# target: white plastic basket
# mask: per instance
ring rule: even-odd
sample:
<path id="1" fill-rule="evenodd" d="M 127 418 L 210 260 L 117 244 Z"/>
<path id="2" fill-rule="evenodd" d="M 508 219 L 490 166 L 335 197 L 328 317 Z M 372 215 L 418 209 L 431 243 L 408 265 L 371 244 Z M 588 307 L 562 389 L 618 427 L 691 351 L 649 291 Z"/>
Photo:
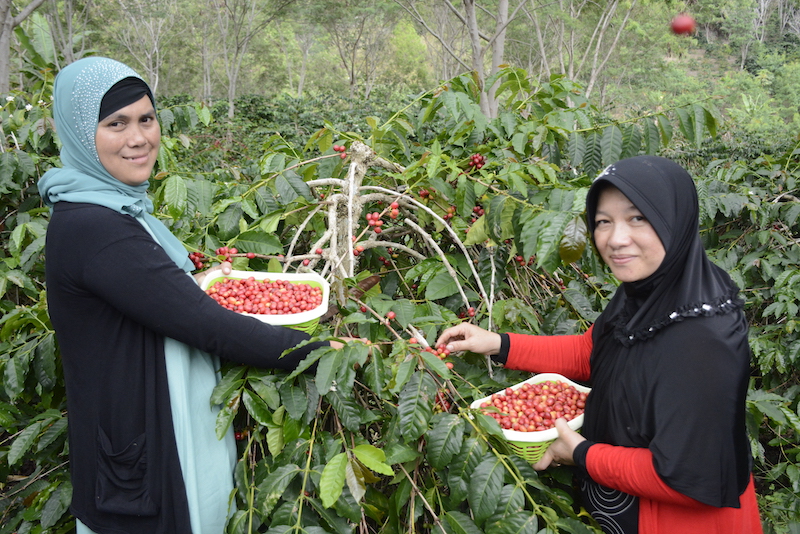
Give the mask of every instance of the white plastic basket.
<path id="1" fill-rule="evenodd" d="M 531 463 L 535 463 L 541 458 L 548 447 L 559 436 L 556 427 L 541 431 L 525 432 L 503 429 L 503 433 L 511 449 L 517 454 Z M 559 381 L 575 387 L 580 392 L 588 393 L 592 390 L 556 373 L 540 373 L 511 387 L 511 389 L 519 389 L 524 383 L 533 384 L 551 381 Z M 583 423 L 584 415 L 582 413 L 568 422 L 570 428 L 576 431 L 580 429 Z M 480 410 L 483 403 L 491 400 L 491 395 L 471 402 L 471 409 Z"/>
<path id="2" fill-rule="evenodd" d="M 330 284 L 321 276 L 315 272 L 303 273 L 282 273 L 233 270 L 227 276 L 220 271 L 216 271 L 205 278 L 199 286 L 205 291 L 221 281 L 235 279 L 244 280 L 251 278 L 260 281 L 268 280 L 272 281 L 285 280 L 295 284 L 306 283 L 314 287 L 320 287 L 322 291 L 322 302 L 316 308 L 293 314 L 258 314 L 239 312 L 243 315 L 254 317 L 268 324 L 292 327 L 312 334 L 319 324 L 319 318 L 327 312 L 329 306 Z"/>

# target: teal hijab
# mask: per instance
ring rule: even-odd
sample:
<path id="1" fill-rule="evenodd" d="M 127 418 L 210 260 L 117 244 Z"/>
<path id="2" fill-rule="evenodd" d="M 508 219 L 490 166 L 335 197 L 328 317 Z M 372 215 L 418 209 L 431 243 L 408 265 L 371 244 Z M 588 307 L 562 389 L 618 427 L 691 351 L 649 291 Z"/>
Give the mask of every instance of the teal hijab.
<path id="1" fill-rule="evenodd" d="M 101 205 L 138 219 L 151 229 L 156 239 L 175 263 L 187 272 L 192 270 L 193 266 L 183 245 L 162 222 L 152 215 L 153 205 L 147 194 L 148 182 L 135 186 L 124 184 L 112 176 L 101 164 L 96 148 L 95 139 L 101 102 L 108 90 L 122 79 L 130 77 L 141 78 L 136 72 L 123 63 L 105 57 L 90 57 L 76 61 L 60 71 L 55 80 L 54 91 L 54 115 L 57 133 L 62 144 L 60 154 L 62 167 L 48 170 L 38 183 L 40 195 L 46 205 L 51 206 L 60 201 Z"/>

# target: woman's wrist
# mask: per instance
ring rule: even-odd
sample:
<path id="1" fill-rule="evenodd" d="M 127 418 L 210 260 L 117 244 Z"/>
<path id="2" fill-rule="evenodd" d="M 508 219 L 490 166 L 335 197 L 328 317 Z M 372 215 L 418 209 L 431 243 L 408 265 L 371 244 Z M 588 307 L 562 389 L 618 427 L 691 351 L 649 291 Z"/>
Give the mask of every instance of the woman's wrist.
<path id="1" fill-rule="evenodd" d="M 586 461 L 589 448 L 596 443 L 585 439 L 579 443 L 573 450 L 572 456 L 574 464 L 578 470 L 586 476 L 589 476 L 586 467 Z"/>
<path id="2" fill-rule="evenodd" d="M 499 350 L 497 354 L 492 354 L 491 357 L 493 361 L 503 364 L 507 362 L 510 345 L 510 336 L 506 333 L 500 333 L 500 346 Z"/>

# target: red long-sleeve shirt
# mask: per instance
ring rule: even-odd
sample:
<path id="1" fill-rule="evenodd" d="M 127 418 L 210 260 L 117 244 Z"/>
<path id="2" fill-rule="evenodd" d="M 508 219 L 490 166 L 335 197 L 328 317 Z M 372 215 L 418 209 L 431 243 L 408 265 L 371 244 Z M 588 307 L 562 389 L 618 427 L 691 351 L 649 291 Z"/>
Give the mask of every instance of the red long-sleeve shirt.
<path id="1" fill-rule="evenodd" d="M 740 508 L 719 508 L 701 503 L 668 486 L 656 472 L 650 449 L 625 447 L 599 443 L 589 447 L 586 457 L 586 471 L 598 484 L 639 497 L 639 530 L 642 534 L 762 534 L 762 530 L 752 477 L 748 486 L 740 498 Z M 588 381 L 591 377 L 590 357 L 592 349 L 592 327 L 584 335 L 536 336 L 509 334 L 509 349 L 506 367 L 531 372 L 556 372 L 576 381 Z"/>

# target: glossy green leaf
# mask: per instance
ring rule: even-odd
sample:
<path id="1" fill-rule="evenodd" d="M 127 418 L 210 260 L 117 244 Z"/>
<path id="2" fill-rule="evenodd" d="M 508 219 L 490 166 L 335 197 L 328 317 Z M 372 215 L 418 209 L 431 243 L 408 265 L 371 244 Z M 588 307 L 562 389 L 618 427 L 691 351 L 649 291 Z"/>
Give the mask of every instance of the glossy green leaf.
<path id="1" fill-rule="evenodd" d="M 385 475 L 390 476 L 394 475 L 394 471 L 392 470 L 391 466 L 385 463 L 386 457 L 384 451 L 372 445 L 366 444 L 362 444 L 353 448 L 353 452 L 360 462 L 373 471 Z"/>
<path id="2" fill-rule="evenodd" d="M 501 461 L 493 456 L 482 461 L 470 476 L 468 490 L 468 501 L 475 518 L 476 523 L 480 524 L 494 513 L 499 501 L 504 475 L 504 468 Z"/>
<path id="3" fill-rule="evenodd" d="M 602 165 L 606 166 L 616 162 L 620 159 L 623 147 L 623 135 L 621 130 L 616 124 L 612 124 L 604 129 L 602 135 L 601 141 Z"/>
<path id="4" fill-rule="evenodd" d="M 433 300 L 438 300 L 458 293 L 458 284 L 451 274 L 445 270 L 441 270 L 434 278 L 430 280 L 426 287 L 425 295 L 426 299 Z"/>
<path id="5" fill-rule="evenodd" d="M 288 486 L 301 471 L 297 465 L 291 464 L 286 464 L 278 467 L 272 472 L 268 474 L 258 486 L 256 505 L 260 512 L 266 516 L 270 514 Z"/>
<path id="6" fill-rule="evenodd" d="M 73 490 L 71 482 L 67 480 L 60 483 L 58 487 L 50 495 L 41 512 L 41 526 L 46 529 L 52 527 L 65 515 L 72 501 Z"/>
<path id="7" fill-rule="evenodd" d="M 244 383 L 243 377 L 246 370 L 246 367 L 238 366 L 227 371 L 212 392 L 211 400 L 210 401 L 211 405 L 216 405 L 221 404 L 228 400 L 234 392 L 242 387 Z"/>
<path id="8" fill-rule="evenodd" d="M 20 432 L 12 442 L 8 452 L 7 460 L 9 465 L 14 465 L 21 461 L 26 453 L 32 448 L 33 444 L 39 435 L 45 423 L 42 421 L 37 421 L 28 426 Z"/>
<path id="9" fill-rule="evenodd" d="M 528 512 L 517 512 L 504 516 L 495 522 L 488 523 L 485 527 L 485 534 L 535 534 L 539 533 L 539 520 L 536 514 Z"/>
<path id="10" fill-rule="evenodd" d="M 417 439 L 427 431 L 428 424 L 433 414 L 432 409 L 437 387 L 432 377 L 425 372 L 417 371 L 412 376 L 399 395 L 398 406 L 399 424 L 403 439 L 407 442 Z"/>
<path id="11" fill-rule="evenodd" d="M 239 234 L 232 242 L 240 251 L 266 255 L 275 254 L 283 253 L 283 245 L 277 236 L 268 234 L 260 230 L 251 230 Z"/>
<path id="12" fill-rule="evenodd" d="M 170 175 L 164 181 L 162 188 L 165 203 L 166 203 L 171 216 L 178 219 L 185 211 L 187 203 L 187 188 L 186 181 L 183 177 L 176 175 Z"/>
<path id="13" fill-rule="evenodd" d="M 309 396 L 306 392 L 300 385 L 286 382 L 282 384 L 279 388 L 282 402 L 286 409 L 286 412 L 290 418 L 298 421 L 302 420 L 307 408 Z"/>
<path id="14" fill-rule="evenodd" d="M 420 355 L 425 363 L 426 367 L 437 374 L 438 376 L 444 380 L 448 380 L 452 377 L 452 373 L 444 361 L 440 360 L 437 356 L 427 351 L 421 351 Z"/>
<path id="15" fill-rule="evenodd" d="M 426 434 L 427 443 L 426 456 L 432 467 L 436 469 L 442 469 L 448 466 L 452 459 L 460 450 L 463 442 L 464 434 L 464 428 L 462 418 L 456 415 L 447 413 L 442 413 L 434 416 L 431 427 Z"/>
<path id="16" fill-rule="evenodd" d="M 336 381 L 337 375 L 343 362 L 345 361 L 345 356 L 340 349 L 335 351 L 330 351 L 320 358 L 316 374 L 316 385 L 318 393 L 324 396 L 329 392 Z"/>
<path id="17" fill-rule="evenodd" d="M 348 461 L 347 454 L 343 452 L 334 456 L 325 466 L 320 479 L 319 488 L 319 493 L 324 507 L 328 508 L 332 506 L 339 497 L 344 487 L 346 472 Z"/>
<path id="18" fill-rule="evenodd" d="M 445 529 L 448 534 L 483 534 L 483 532 L 467 514 L 454 510 L 446 512 L 443 516 Z"/>
<path id="19" fill-rule="evenodd" d="M 250 416 L 251 416 L 261 425 L 273 424 L 272 415 L 270 410 L 266 403 L 262 399 L 255 395 L 250 390 L 244 389 L 242 396 L 242 401 Z"/>
<path id="20" fill-rule="evenodd" d="M 334 409 L 339 419 L 344 427 L 354 432 L 358 431 L 362 422 L 360 409 L 351 396 L 344 396 L 341 392 L 335 391 L 331 391 L 326 396 L 326 398 Z"/>

